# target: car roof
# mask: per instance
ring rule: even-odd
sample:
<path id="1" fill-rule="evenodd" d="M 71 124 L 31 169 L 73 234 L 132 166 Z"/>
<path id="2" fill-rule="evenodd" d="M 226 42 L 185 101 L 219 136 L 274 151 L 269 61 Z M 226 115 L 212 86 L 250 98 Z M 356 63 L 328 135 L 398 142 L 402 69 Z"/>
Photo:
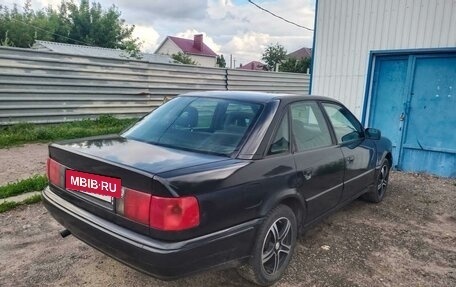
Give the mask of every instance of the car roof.
<path id="1" fill-rule="evenodd" d="M 304 94 L 287 94 L 259 92 L 247 91 L 203 91 L 199 92 L 192 92 L 179 95 L 179 96 L 200 97 L 219 98 L 236 100 L 253 102 L 258 103 L 266 103 L 275 100 L 282 100 L 280 101 L 290 102 L 302 100 L 323 100 L 327 101 L 338 102 L 336 100 L 326 97 Z"/>

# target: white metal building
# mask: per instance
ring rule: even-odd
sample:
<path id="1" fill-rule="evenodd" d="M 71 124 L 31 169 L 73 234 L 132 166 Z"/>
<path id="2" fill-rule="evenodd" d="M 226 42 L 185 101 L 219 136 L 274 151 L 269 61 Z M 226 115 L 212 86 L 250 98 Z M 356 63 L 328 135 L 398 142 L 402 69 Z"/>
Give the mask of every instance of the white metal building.
<path id="1" fill-rule="evenodd" d="M 351 109 L 366 126 L 379 127 L 393 142 L 395 164 L 398 169 L 431 172 L 439 175 L 456 177 L 456 4 L 456 0 L 317 0 L 315 25 L 313 67 L 311 78 L 311 94 L 327 96 L 338 99 Z"/>

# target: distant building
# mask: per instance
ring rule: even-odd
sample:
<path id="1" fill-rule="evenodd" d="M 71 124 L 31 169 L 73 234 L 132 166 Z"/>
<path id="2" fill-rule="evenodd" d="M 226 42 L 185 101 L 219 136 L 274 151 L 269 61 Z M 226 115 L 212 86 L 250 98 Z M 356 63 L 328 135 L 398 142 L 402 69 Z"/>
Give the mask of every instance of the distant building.
<path id="1" fill-rule="evenodd" d="M 250 70 L 257 70 L 264 71 L 268 70 L 267 65 L 262 63 L 258 61 L 252 61 L 244 65 L 241 64 L 240 67 L 235 68 L 237 69 Z"/>
<path id="2" fill-rule="evenodd" d="M 198 34 L 194 35 L 194 39 L 187 39 L 171 36 L 167 36 L 163 42 L 159 46 L 156 50 L 155 54 L 170 55 L 177 54 L 179 51 L 191 57 L 193 61 L 197 63 L 202 66 L 211 67 L 216 67 L 216 62 L 217 54 L 203 42 L 203 34 Z"/>
<path id="3" fill-rule="evenodd" d="M 102 57 L 118 59 L 126 59 L 130 58 L 127 52 L 123 50 L 119 49 L 115 49 L 99 47 L 79 45 L 62 43 L 36 40 L 32 48 L 37 50 L 44 51 L 49 51 L 66 54 L 75 55 L 85 56 Z M 141 58 L 140 60 L 149 62 L 158 63 L 172 63 L 173 61 L 170 56 L 165 55 L 161 55 L 149 53 L 140 53 Z"/>
<path id="4" fill-rule="evenodd" d="M 312 56 L 312 50 L 313 49 L 304 47 L 302 48 L 297 50 L 291 53 L 290 53 L 285 57 L 290 58 L 291 58 L 299 60 L 300 59 L 304 59 L 311 58 Z"/>

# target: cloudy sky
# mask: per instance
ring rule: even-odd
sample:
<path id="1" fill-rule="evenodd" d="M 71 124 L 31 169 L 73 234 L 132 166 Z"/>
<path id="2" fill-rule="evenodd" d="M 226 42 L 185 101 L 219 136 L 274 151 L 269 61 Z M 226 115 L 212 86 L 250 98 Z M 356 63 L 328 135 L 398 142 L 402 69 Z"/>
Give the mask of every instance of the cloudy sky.
<path id="1" fill-rule="evenodd" d="M 127 23 L 136 25 L 135 36 L 144 41 L 143 50 L 152 53 L 167 35 L 178 36 L 191 39 L 195 33 L 203 33 L 205 42 L 217 53 L 224 54 L 227 61 L 231 53 L 236 60 L 236 65 L 253 60 L 260 60 L 262 52 L 268 44 L 277 42 L 281 44 L 290 52 L 303 47 L 311 47 L 312 43 L 313 32 L 292 25 L 272 16 L 252 5 L 246 0 L 106 0 L 97 0 L 106 8 L 114 4 L 118 7 Z M 315 0 L 253 0 L 259 5 L 289 20 L 313 29 L 315 6 Z M 33 8 L 41 8 L 50 5 L 58 5 L 61 0 L 32 0 Z M 4 0 L 11 3 L 15 2 L 22 6 L 23 1 Z"/>

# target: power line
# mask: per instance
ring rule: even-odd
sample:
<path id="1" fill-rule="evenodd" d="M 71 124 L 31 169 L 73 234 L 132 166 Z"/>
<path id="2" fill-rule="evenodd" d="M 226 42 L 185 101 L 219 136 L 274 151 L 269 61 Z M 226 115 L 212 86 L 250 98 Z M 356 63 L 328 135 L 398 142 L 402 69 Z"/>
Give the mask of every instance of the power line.
<path id="1" fill-rule="evenodd" d="M 44 29 L 40 27 L 38 27 L 29 23 L 24 22 L 13 18 L 11 20 L 21 23 L 25 25 L 27 25 L 36 29 L 38 29 L 51 34 L 71 40 L 75 42 L 80 43 L 86 46 L 92 46 L 91 44 L 74 39 L 71 38 L 66 36 L 51 32 L 51 31 Z"/>
<path id="2" fill-rule="evenodd" d="M 269 10 L 262 7 L 250 0 L 248 0 L 248 2 L 260 9 L 282 20 L 286 22 L 294 25 L 301 28 L 305 29 L 309 31 L 314 31 L 313 29 L 306 27 L 291 21 L 284 18 L 274 13 Z"/>

